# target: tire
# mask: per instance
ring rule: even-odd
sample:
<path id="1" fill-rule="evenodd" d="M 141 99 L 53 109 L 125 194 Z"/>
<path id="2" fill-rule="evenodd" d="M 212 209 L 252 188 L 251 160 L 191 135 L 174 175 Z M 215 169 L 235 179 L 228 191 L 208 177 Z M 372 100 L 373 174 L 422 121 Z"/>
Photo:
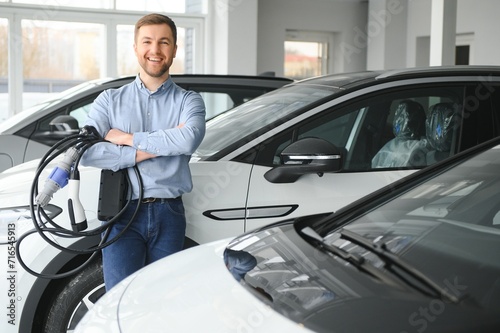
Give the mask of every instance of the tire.
<path id="1" fill-rule="evenodd" d="M 100 259 L 91 263 L 81 272 L 62 281 L 60 286 L 54 296 L 51 300 L 46 319 L 43 325 L 43 332 L 50 333 L 62 333 L 73 332 L 76 326 L 85 314 L 105 292 L 102 270 L 102 264 Z"/>

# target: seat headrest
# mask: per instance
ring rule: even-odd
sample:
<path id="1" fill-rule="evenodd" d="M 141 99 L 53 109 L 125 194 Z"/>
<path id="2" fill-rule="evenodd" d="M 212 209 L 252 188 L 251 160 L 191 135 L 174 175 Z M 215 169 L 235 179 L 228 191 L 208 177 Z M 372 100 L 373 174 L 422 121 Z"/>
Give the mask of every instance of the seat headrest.
<path id="1" fill-rule="evenodd" d="M 422 106 L 417 102 L 410 100 L 405 100 L 400 102 L 396 110 L 393 122 L 393 132 L 396 138 L 417 140 L 425 135 L 425 123 L 426 115 Z"/>
<path id="2" fill-rule="evenodd" d="M 439 103 L 431 106 L 430 111 L 426 121 L 426 137 L 431 147 L 438 151 L 446 152 L 450 150 L 451 148 L 457 116 L 457 105 L 450 103 Z"/>

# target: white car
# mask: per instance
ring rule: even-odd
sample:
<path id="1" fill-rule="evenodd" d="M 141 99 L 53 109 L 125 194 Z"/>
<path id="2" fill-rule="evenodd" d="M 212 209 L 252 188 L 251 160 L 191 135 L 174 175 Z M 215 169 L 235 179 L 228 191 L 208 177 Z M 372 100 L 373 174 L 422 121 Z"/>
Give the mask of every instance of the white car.
<path id="1" fill-rule="evenodd" d="M 225 240 L 202 245 L 188 249 L 168 258 L 157 262 L 127 279 L 106 294 L 80 323 L 75 332 L 88 333 L 165 332 L 228 332 L 275 332 L 304 333 L 313 332 L 282 316 L 263 303 L 236 281 L 226 268 L 223 259 L 223 252 L 229 241 Z"/>
<path id="2" fill-rule="evenodd" d="M 335 211 L 363 196 L 433 163 L 500 134 L 500 67 L 445 67 L 332 75 L 296 82 L 254 99 L 208 121 L 206 136 L 190 163 L 194 186 L 193 191 L 183 196 L 187 218 L 186 245 L 190 246 L 227 238 L 288 218 Z M 12 324 L 6 320 L 0 322 L 1 332 L 42 332 L 51 329 L 57 332 L 71 331 L 87 310 L 103 293 L 100 260 L 98 252 L 83 271 L 63 279 L 47 279 L 27 273 L 20 261 L 35 272 L 51 275 L 73 269 L 88 259 L 89 254 L 65 253 L 50 245 L 36 233 L 24 238 L 17 249 L 12 245 L 0 246 L 0 256 L 14 268 L 4 264 L 5 274 L 13 280 L 0 279 L 0 290 L 9 290 L 10 285 L 15 286 L 13 294 L 3 293 L 0 304 L 12 305 Z M 0 243 L 18 240 L 33 226 L 30 205 L 34 180 L 38 179 L 40 189 L 59 159 L 55 159 L 37 176 L 38 160 L 12 168 L 0 174 Z M 97 226 L 100 169 L 79 168 L 81 180 L 79 198 L 85 211 L 89 231 Z M 44 210 L 55 223 L 71 230 L 68 211 L 68 186 L 56 193 Z M 66 238 L 56 233 L 46 236 L 59 244 L 83 250 L 96 246 L 100 238 L 98 233 L 92 237 Z"/>
<path id="3" fill-rule="evenodd" d="M 133 274 L 102 297 L 80 322 L 75 331 L 79 333 L 196 332 L 243 332 L 266 333 L 346 332 L 353 333 L 378 332 L 424 332 L 435 333 L 498 332 L 500 328 L 500 262 L 498 258 L 500 241 L 500 139 L 491 142 L 433 167 L 414 174 L 330 215 L 322 214 L 285 220 L 238 237 L 233 241 L 224 240 L 198 246 L 163 259 Z"/>

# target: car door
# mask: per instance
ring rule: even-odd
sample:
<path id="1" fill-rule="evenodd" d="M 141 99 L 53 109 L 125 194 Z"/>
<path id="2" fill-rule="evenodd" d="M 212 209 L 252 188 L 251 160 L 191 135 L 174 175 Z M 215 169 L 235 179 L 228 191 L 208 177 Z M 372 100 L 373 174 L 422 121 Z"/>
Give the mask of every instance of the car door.
<path id="1" fill-rule="evenodd" d="M 406 148 L 410 146 L 407 141 L 394 152 L 395 158 L 405 157 L 413 162 L 402 165 L 374 165 L 374 158 L 395 140 L 394 130 L 398 108 L 409 101 L 419 105 L 425 114 L 420 120 L 425 129 L 426 117 L 435 105 L 452 105 L 456 113 L 457 125 L 463 111 L 464 84 L 413 85 L 389 91 L 375 91 L 363 97 L 358 97 L 338 106 L 327 108 L 320 113 L 307 117 L 299 123 L 268 140 L 257 149 L 249 185 L 245 226 L 247 231 L 285 218 L 325 212 L 333 212 L 361 197 L 403 177 L 426 165 L 426 155 L 428 151 L 425 130 L 412 140 L 412 145 L 416 147 L 412 155 Z M 343 166 L 341 171 L 335 173 L 305 174 L 292 183 L 272 183 L 266 179 L 265 175 L 270 169 L 281 166 L 280 153 L 287 145 L 306 137 L 316 137 L 328 141 L 343 151 Z M 460 127 L 455 127 L 454 132 L 456 143 Z M 294 207 L 281 215 L 277 214 L 284 211 L 283 207 Z M 457 149 L 455 145 L 453 150 L 450 154 L 456 153 Z M 413 163 L 419 155 L 419 163 Z M 257 207 L 260 214 L 255 214 Z"/>

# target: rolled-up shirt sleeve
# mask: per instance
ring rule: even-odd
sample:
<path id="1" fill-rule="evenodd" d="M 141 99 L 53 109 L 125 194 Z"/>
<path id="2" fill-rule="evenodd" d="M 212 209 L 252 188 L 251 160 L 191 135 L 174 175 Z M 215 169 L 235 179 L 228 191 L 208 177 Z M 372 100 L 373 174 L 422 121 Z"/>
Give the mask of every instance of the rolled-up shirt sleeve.
<path id="1" fill-rule="evenodd" d="M 136 151 L 133 147 L 123 146 L 119 146 L 106 142 L 102 142 L 94 145 L 84 153 L 81 160 L 81 164 L 85 166 L 91 166 L 103 169 L 108 169 L 114 171 L 135 166 Z"/>

